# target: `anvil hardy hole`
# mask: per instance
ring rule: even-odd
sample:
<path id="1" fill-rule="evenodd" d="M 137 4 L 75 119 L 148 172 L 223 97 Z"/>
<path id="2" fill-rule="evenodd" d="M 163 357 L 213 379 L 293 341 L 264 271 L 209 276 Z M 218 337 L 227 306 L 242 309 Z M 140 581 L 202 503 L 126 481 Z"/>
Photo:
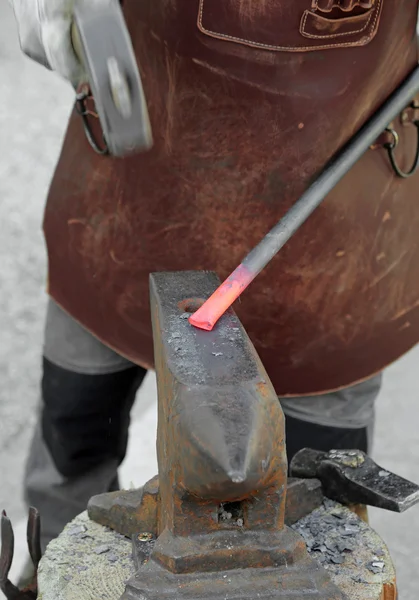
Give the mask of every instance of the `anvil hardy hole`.
<path id="1" fill-rule="evenodd" d="M 241 502 L 227 502 L 219 505 L 218 510 L 218 522 L 223 524 L 230 525 L 235 525 L 239 527 L 243 527 L 244 523 L 244 512 L 243 507 Z"/>
<path id="2" fill-rule="evenodd" d="M 178 303 L 178 306 L 181 311 L 185 313 L 191 313 L 191 314 L 195 312 L 204 304 L 205 300 L 201 298 L 188 298 L 183 300 Z"/>

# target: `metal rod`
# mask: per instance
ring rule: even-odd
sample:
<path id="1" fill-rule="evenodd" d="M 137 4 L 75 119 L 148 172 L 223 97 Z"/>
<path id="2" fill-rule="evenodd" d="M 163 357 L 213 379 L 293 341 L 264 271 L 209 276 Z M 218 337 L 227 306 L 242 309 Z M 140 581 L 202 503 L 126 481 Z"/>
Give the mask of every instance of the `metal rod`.
<path id="1" fill-rule="evenodd" d="M 330 162 L 321 174 L 284 216 L 245 258 L 240 265 L 189 320 L 193 326 L 211 331 L 216 322 L 301 226 L 331 191 L 383 132 L 391 121 L 401 113 L 419 91 L 419 67 L 418 65 L 400 86 L 358 132 Z"/>

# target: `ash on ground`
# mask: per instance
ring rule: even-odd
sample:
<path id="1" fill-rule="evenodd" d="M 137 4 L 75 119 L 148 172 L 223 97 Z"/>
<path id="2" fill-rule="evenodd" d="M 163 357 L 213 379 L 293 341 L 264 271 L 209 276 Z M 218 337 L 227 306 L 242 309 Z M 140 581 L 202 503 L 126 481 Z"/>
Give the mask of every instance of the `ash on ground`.
<path id="1" fill-rule="evenodd" d="M 353 572 L 352 580 L 357 583 L 364 584 L 375 582 L 382 577 L 384 581 L 390 575 L 389 558 L 387 550 L 378 541 L 375 532 L 354 513 L 341 505 L 325 498 L 322 508 L 316 510 L 291 527 L 302 536 L 312 557 L 328 570 L 339 572 L 340 569 L 357 567 Z"/>

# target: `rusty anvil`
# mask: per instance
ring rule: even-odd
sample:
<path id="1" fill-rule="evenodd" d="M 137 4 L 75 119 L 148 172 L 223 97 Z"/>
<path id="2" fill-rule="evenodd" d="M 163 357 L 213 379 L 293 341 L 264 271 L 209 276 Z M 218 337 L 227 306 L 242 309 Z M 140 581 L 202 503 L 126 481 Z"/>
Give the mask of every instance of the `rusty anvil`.
<path id="1" fill-rule="evenodd" d="M 227 575 L 229 597 L 249 600 L 257 597 L 270 598 L 344 598 L 343 594 L 330 580 L 327 572 L 310 558 L 303 542 L 288 526 L 320 506 L 325 494 L 348 504 L 365 503 L 401 512 L 419 500 L 419 487 L 382 469 L 363 453 L 356 451 L 319 453 L 304 449 L 293 458 L 290 471 L 294 478 L 287 478 L 283 412 L 265 370 L 237 316 L 230 310 L 211 333 L 191 328 L 187 319 L 218 286 L 219 281 L 215 274 L 206 272 L 184 272 L 151 275 L 150 288 L 158 395 L 158 421 L 157 448 L 159 475 L 138 490 L 116 492 L 93 497 L 87 507 L 90 518 L 133 539 L 133 550 L 138 572 L 127 584 L 123 600 L 154 599 L 225 599 Z"/>
<path id="2" fill-rule="evenodd" d="M 218 287 L 219 279 L 206 271 L 151 275 L 151 301 L 158 394 L 158 422 L 157 445 L 159 475 L 137 490 L 120 491 L 93 497 L 87 508 L 91 519 L 132 539 L 136 575 L 129 580 L 121 600 L 220 600 L 227 597 L 244 600 L 284 598 L 298 600 L 337 600 L 347 597 L 332 581 L 326 570 L 311 558 L 300 535 L 287 527 L 320 506 L 325 495 L 347 504 L 364 503 L 402 512 L 419 501 L 419 487 L 379 467 L 361 452 L 350 450 L 321 453 L 306 449 L 295 455 L 290 467 L 292 479 L 288 478 L 284 434 L 284 417 L 275 392 L 250 340 L 233 311 L 226 313 L 212 332 L 197 330 L 189 325 L 187 318 Z M 29 596 L 12 596 L 24 600 Z"/>

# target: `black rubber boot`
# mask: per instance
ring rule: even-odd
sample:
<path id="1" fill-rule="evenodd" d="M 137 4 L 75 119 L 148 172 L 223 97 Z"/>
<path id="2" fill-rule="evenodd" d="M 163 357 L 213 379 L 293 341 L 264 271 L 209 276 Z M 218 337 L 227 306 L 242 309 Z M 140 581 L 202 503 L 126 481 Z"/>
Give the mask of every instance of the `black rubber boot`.
<path id="1" fill-rule="evenodd" d="M 137 392 L 147 372 L 146 370 L 136 366 L 113 373 L 89 375 L 69 371 L 55 365 L 44 358 L 42 388 L 43 403 L 42 412 L 42 429 L 43 437 L 58 471 L 67 478 L 80 476 L 108 460 L 116 460 L 120 465 L 126 454 L 131 409 Z"/>

